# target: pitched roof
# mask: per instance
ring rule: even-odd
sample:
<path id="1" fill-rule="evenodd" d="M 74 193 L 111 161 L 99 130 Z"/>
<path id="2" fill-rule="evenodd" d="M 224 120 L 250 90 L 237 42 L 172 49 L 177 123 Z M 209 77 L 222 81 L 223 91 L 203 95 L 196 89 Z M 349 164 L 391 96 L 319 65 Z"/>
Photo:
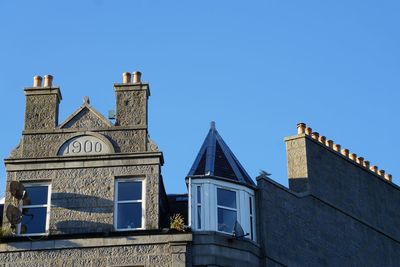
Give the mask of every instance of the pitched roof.
<path id="1" fill-rule="evenodd" d="M 91 128 L 108 127 L 112 127 L 112 124 L 100 113 L 94 109 L 91 105 L 88 97 L 84 97 L 83 104 L 73 113 L 61 124 L 57 128 Z"/>
<path id="2" fill-rule="evenodd" d="M 255 185 L 253 181 L 230 149 L 219 134 L 215 127 L 215 122 L 211 122 L 211 127 L 199 152 L 194 163 L 187 176 L 212 176 L 218 178 L 222 178 L 234 181 L 243 184 L 254 187 Z"/>

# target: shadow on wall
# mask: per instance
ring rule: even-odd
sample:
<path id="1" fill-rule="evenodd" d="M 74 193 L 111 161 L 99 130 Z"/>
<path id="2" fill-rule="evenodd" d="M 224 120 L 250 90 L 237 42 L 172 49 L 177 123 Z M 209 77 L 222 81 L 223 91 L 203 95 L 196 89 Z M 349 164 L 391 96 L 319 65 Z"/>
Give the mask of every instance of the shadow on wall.
<path id="1" fill-rule="evenodd" d="M 70 220 L 66 221 L 61 221 L 57 223 L 56 224 L 57 231 L 60 233 L 73 234 L 73 233 L 104 232 L 109 232 L 113 230 L 113 225 L 111 224 L 95 222 L 90 221 L 74 220 Z"/>
<path id="2" fill-rule="evenodd" d="M 298 193 L 307 192 L 309 191 L 308 180 L 308 178 L 290 178 L 289 181 L 289 189 Z"/>
<path id="3" fill-rule="evenodd" d="M 114 203 L 110 200 L 93 196 L 71 193 L 52 193 L 52 201 L 51 199 L 52 206 L 72 210 L 83 212 L 98 213 L 108 213 L 112 212 Z"/>

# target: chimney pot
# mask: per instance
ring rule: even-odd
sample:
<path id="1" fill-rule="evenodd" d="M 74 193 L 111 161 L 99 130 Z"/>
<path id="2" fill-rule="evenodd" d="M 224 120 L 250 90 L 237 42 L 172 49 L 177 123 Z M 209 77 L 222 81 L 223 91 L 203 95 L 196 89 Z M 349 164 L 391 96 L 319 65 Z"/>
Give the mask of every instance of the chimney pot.
<path id="1" fill-rule="evenodd" d="M 358 164 L 362 165 L 364 161 L 364 158 L 362 157 L 358 157 L 356 161 L 357 161 Z"/>
<path id="2" fill-rule="evenodd" d="M 305 123 L 298 123 L 297 126 L 297 133 L 298 135 L 303 134 L 305 133 L 306 125 Z"/>
<path id="3" fill-rule="evenodd" d="M 376 173 L 377 171 L 377 166 L 371 166 L 370 169 L 372 172 Z"/>
<path id="4" fill-rule="evenodd" d="M 52 87 L 53 77 L 52 75 L 45 75 L 44 78 L 44 87 Z"/>
<path id="5" fill-rule="evenodd" d="M 141 77 L 142 73 L 138 71 L 134 72 L 133 73 L 133 83 L 141 83 Z"/>
<path id="6" fill-rule="evenodd" d="M 348 157 L 349 155 L 349 150 L 347 149 L 343 149 L 342 148 L 341 153 L 343 156 Z"/>
<path id="7" fill-rule="evenodd" d="M 327 147 L 332 148 L 333 144 L 333 141 L 331 140 L 327 140 L 325 144 Z"/>
<path id="8" fill-rule="evenodd" d="M 369 161 L 365 161 L 364 160 L 363 165 L 365 168 L 369 168 L 370 162 Z"/>
<path id="9" fill-rule="evenodd" d="M 34 75 L 33 87 L 42 87 L 42 77 L 38 75 L 36 75 L 35 77 Z"/>
<path id="10" fill-rule="evenodd" d="M 131 82 L 131 73 L 127 72 L 124 72 L 123 75 L 123 83 L 126 84 L 132 83 Z"/>
<path id="11" fill-rule="evenodd" d="M 311 135 L 312 133 L 312 128 L 308 127 L 306 127 L 305 132 L 306 135 Z"/>
<path id="12" fill-rule="evenodd" d="M 326 140 L 326 137 L 324 136 L 320 136 L 318 139 L 319 142 L 323 144 L 325 144 Z"/>
<path id="13" fill-rule="evenodd" d="M 312 132 L 311 137 L 314 139 L 318 140 L 319 134 L 318 132 Z"/>
<path id="14" fill-rule="evenodd" d="M 353 153 L 352 152 L 349 156 L 350 159 L 354 161 L 356 161 L 357 157 L 357 154 Z"/>
<path id="15" fill-rule="evenodd" d="M 385 174 L 385 179 L 389 181 L 392 181 L 392 175 L 390 174 Z"/>
<path id="16" fill-rule="evenodd" d="M 334 144 L 333 146 L 333 150 L 337 152 L 340 152 L 341 148 L 341 145 L 339 144 Z"/>
<path id="17" fill-rule="evenodd" d="M 378 170 L 377 174 L 382 177 L 384 178 L 385 174 L 385 170 Z"/>

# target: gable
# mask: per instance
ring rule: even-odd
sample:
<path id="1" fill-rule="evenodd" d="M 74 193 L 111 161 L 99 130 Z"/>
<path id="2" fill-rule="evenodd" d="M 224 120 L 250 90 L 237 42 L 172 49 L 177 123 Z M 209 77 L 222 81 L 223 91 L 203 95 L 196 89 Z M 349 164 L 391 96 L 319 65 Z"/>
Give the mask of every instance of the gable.
<path id="1" fill-rule="evenodd" d="M 60 125 L 59 128 L 66 129 L 94 129 L 99 128 L 112 127 L 112 124 L 103 116 L 91 107 L 88 103 L 84 103 L 80 108 L 67 118 L 65 122 Z"/>

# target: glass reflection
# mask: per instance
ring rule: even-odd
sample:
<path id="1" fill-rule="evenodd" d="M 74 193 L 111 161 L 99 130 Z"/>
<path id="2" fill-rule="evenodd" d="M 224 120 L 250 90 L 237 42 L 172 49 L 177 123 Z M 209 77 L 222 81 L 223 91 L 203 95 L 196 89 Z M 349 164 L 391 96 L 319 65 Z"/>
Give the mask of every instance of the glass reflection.
<path id="1" fill-rule="evenodd" d="M 218 205 L 232 208 L 236 208 L 236 192 L 234 191 L 218 188 L 217 191 L 217 197 Z"/>
<path id="2" fill-rule="evenodd" d="M 117 221 L 117 225 L 118 229 L 120 229 L 141 228 L 142 227 L 141 223 L 142 211 L 141 203 L 120 203 L 119 205 L 118 203 L 118 208 L 117 212 L 118 216 Z"/>
<path id="3" fill-rule="evenodd" d="M 24 213 L 23 218 L 21 224 L 21 234 L 30 234 L 41 233 L 45 233 L 46 225 L 46 209 L 45 207 L 43 208 L 23 208 L 22 212 Z"/>
<path id="4" fill-rule="evenodd" d="M 229 210 L 221 208 L 218 208 L 218 231 L 221 231 L 229 233 L 233 233 L 235 223 L 237 219 L 237 215 L 236 211 Z"/>
<path id="5" fill-rule="evenodd" d="M 43 205 L 47 204 L 48 192 L 48 186 L 37 186 L 31 187 L 27 186 L 26 189 L 26 196 L 24 202 L 28 203 L 23 205 Z"/>
<path id="6" fill-rule="evenodd" d="M 130 200 L 141 200 L 142 196 L 142 183 L 141 181 L 138 181 L 134 182 L 119 182 L 118 187 L 118 199 L 119 201 Z"/>

